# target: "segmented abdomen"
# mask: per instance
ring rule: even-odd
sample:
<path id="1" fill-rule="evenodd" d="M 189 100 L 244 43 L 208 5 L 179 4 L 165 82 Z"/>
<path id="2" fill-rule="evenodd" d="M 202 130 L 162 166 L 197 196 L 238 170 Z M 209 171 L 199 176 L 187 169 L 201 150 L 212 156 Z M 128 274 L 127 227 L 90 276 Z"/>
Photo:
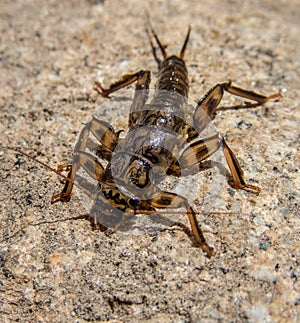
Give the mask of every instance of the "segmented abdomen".
<path id="1" fill-rule="evenodd" d="M 155 94 L 150 103 L 143 106 L 142 111 L 136 114 L 137 117 L 135 121 L 131 126 L 131 130 L 138 127 L 153 126 L 157 127 L 162 130 L 166 131 L 170 130 L 182 135 L 185 130 L 186 132 L 185 115 L 185 110 L 187 102 L 188 90 L 188 73 L 184 61 L 178 57 L 173 55 L 162 62 L 157 82 Z"/>
<path id="2" fill-rule="evenodd" d="M 157 89 L 163 91 L 167 91 L 180 94 L 182 96 L 187 98 L 189 86 L 188 81 L 188 73 L 185 64 L 183 60 L 174 55 L 163 61 L 161 67 L 159 71 L 158 83 L 157 84 Z"/>

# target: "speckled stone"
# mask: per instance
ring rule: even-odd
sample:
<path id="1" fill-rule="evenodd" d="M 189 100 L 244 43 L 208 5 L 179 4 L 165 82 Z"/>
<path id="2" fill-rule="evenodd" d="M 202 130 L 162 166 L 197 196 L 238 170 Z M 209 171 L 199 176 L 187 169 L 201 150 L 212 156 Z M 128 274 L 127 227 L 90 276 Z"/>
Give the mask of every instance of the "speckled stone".
<path id="1" fill-rule="evenodd" d="M 193 205 L 203 226 L 207 240 L 218 254 L 210 260 L 199 250 L 192 247 L 192 243 L 182 231 L 165 231 L 142 235 L 118 232 L 108 235 L 92 229 L 89 221 L 74 218 L 87 213 L 76 196 L 69 203 L 50 205 L 51 196 L 61 190 L 62 184 L 58 176 L 23 156 L 1 149 L 0 224 L 0 322 L 84 322 L 88 321 L 139 322 L 300 322 L 300 302 L 299 267 L 300 256 L 299 181 L 299 80 L 300 74 L 299 1 L 200 1 L 150 1 L 145 4 L 139 1 L 74 1 L 68 2 L 1 1 L 0 80 L 0 117 L 1 145 L 17 147 L 54 168 L 59 164 L 71 162 L 75 140 L 82 127 L 102 105 L 108 103 L 93 90 L 94 80 L 101 80 L 107 85 L 124 74 L 150 68 L 155 79 L 157 69 L 145 31 L 145 8 L 150 13 L 152 23 L 169 52 L 178 52 L 190 24 L 192 31 L 186 54 L 191 84 L 190 97 L 195 101 L 214 85 L 231 79 L 235 85 L 266 94 L 283 92 L 283 99 L 254 109 L 224 110 L 215 119 L 216 129 L 225 136 L 241 162 L 247 179 L 262 190 L 258 197 L 230 188 L 226 183 L 220 184 L 224 176 L 214 169 L 199 175 L 198 196 Z M 119 110 L 102 112 L 114 121 L 116 128 L 124 126 Z M 226 107 L 240 104 L 242 100 L 226 94 L 221 104 Z M 178 215 L 178 220 L 186 224 L 185 216 Z"/>

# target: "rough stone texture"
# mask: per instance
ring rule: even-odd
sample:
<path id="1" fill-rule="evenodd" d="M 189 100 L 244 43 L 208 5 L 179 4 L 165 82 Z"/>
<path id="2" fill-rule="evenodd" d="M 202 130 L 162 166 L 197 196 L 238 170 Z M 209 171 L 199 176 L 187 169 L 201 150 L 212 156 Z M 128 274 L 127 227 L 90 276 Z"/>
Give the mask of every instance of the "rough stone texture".
<path id="1" fill-rule="evenodd" d="M 141 69 L 157 70 L 145 31 L 145 8 L 149 12 L 153 25 L 170 52 L 178 52 L 190 23 L 193 28 L 186 55 L 191 81 L 191 97 L 197 99 L 216 83 L 232 79 L 236 85 L 267 94 L 282 91 L 284 97 L 278 102 L 269 102 L 266 106 L 253 109 L 221 111 L 215 120 L 217 130 L 226 134 L 229 142 L 241 161 L 247 178 L 260 185 L 262 191 L 259 197 L 227 188 L 218 196 L 216 214 L 207 215 L 202 212 L 202 191 L 194 205 L 200 221 L 210 232 L 204 233 L 218 254 L 210 260 L 195 247 L 183 232 L 159 232 L 155 235 L 137 236 L 118 232 L 108 236 L 99 231 L 92 231 L 89 221 L 71 219 L 85 213 L 77 197 L 67 204 L 50 205 L 50 197 L 61 190 L 62 184 L 55 174 L 22 156 L 1 149 L 0 286 L 0 321 L 70 322 L 99 321 L 122 322 L 138 321 L 163 322 L 230 322 L 296 322 L 300 320 L 299 249 L 299 96 L 300 59 L 299 24 L 299 2 L 294 0 L 259 1 L 150 1 L 146 4 L 136 1 L 75 1 L 2 1 L 0 17 L 1 38 L 0 47 L 0 70 L 1 144 L 20 148 L 54 168 L 59 164 L 70 162 L 76 136 L 85 122 L 89 121 L 96 107 L 106 101 L 93 90 L 93 82 L 100 78 L 106 85 L 123 74 Z M 243 101 L 226 94 L 222 105 L 231 106 Z M 198 177 L 214 180 L 219 172 L 212 170 Z M 238 205 L 238 211 L 231 214 L 217 214 L 221 210 L 236 210 L 231 205 Z"/>

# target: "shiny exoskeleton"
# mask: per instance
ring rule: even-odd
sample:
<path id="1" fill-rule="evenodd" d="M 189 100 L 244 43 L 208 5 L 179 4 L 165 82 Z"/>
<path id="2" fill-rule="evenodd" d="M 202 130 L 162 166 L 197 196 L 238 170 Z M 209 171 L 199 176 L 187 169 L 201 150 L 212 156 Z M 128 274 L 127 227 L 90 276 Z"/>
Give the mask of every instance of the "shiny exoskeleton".
<path id="1" fill-rule="evenodd" d="M 214 254 L 213 248 L 209 247 L 202 233 L 194 211 L 185 198 L 171 192 L 159 190 L 157 186 L 165 176 L 169 175 L 177 177 L 190 174 L 195 167 L 199 170 L 206 167 L 207 158 L 222 147 L 232 177 L 231 186 L 259 195 L 260 189 L 256 186 L 247 184 L 237 159 L 225 141 L 223 137 L 218 134 L 204 139 L 196 139 L 214 115 L 225 91 L 235 95 L 255 101 L 254 106 L 262 105 L 270 99 L 280 95 L 264 96 L 256 93 L 232 86 L 230 82 L 218 84 L 211 89 L 197 104 L 194 112 L 192 125 L 186 122 L 186 111 L 189 86 L 187 69 L 183 59 L 190 32 L 190 27 L 179 56 L 168 56 L 164 47 L 150 25 L 148 33 L 154 57 L 158 64 L 159 70 L 158 80 L 154 97 L 148 102 L 150 79 L 150 72 L 145 70 L 125 76 L 119 81 L 114 83 L 106 89 L 97 81 L 94 88 L 104 97 L 109 97 L 110 94 L 135 82 L 136 86 L 134 98 L 131 106 L 128 125 L 129 131 L 125 138 L 119 139 L 120 131 L 116 132 L 107 122 L 93 118 L 83 129 L 76 145 L 72 164 L 59 166 L 59 172 L 68 171 L 68 178 L 62 192 L 52 197 L 53 202 L 70 200 L 76 173 L 81 168 L 97 181 L 97 192 L 93 192 L 94 203 L 91 213 L 95 220 L 106 227 L 117 228 L 127 219 L 138 213 L 148 214 L 158 209 L 173 208 L 185 208 L 190 222 L 195 243 L 200 248 L 210 257 Z M 99 144 L 95 153 L 97 157 L 85 151 L 90 133 L 98 140 Z M 153 36 L 162 54 L 163 60 L 158 58 L 152 39 Z M 106 168 L 100 164 L 100 159 L 108 160 Z"/>

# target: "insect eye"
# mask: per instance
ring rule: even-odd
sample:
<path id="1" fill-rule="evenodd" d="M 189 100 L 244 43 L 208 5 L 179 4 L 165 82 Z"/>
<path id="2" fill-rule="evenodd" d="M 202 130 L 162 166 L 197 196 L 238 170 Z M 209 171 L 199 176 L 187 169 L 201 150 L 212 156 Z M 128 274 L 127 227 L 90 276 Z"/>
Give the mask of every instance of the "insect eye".
<path id="1" fill-rule="evenodd" d="M 135 207 L 139 204 L 139 200 L 131 198 L 131 200 L 130 198 L 128 202 L 131 207 Z"/>

